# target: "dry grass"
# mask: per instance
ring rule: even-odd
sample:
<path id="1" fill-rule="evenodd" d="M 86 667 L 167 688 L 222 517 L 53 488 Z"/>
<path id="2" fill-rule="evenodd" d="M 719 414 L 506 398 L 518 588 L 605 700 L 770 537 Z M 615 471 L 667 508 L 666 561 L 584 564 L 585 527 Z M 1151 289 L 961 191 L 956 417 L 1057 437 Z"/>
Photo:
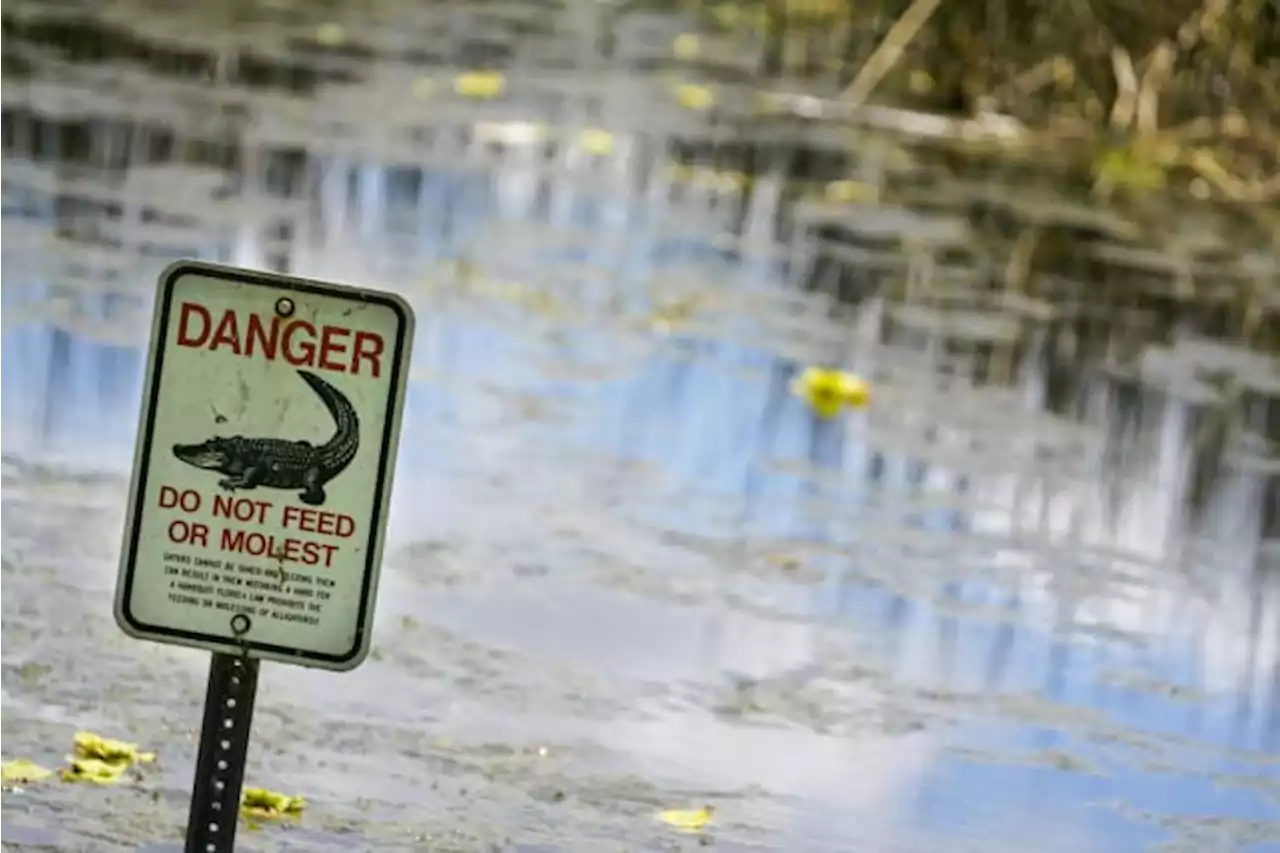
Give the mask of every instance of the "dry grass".
<path id="1" fill-rule="evenodd" d="M 884 0 L 878 3 L 848 0 L 767 0 L 763 2 L 709 3 L 697 0 L 691 5 L 718 25 L 765 41 L 762 75 L 806 79 L 840 88 L 849 103 L 878 102 L 955 115 L 997 113 L 1019 119 L 1032 132 L 1018 144 L 1083 160 L 1102 198 L 1122 189 L 1160 189 L 1173 182 L 1202 199 L 1244 207 L 1273 205 L 1280 197 L 1280 134 L 1271 118 L 1280 112 L 1280 5 L 1273 0 L 1175 0 L 1155 5 L 1128 0 L 1072 0 L 1050 4 L 1019 0 Z"/>

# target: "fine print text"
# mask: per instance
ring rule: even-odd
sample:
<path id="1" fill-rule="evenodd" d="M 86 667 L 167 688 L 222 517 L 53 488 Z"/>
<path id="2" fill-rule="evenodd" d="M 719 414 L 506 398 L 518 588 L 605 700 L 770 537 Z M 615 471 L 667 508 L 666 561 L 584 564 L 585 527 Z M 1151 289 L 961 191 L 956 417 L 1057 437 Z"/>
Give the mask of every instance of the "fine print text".
<path id="1" fill-rule="evenodd" d="M 326 574 L 343 546 L 356 534 L 356 523 L 350 515 L 313 508 L 225 494 L 207 496 L 196 490 L 160 486 L 157 506 L 171 515 L 166 525 L 168 544 L 164 558 L 165 576 L 170 580 L 169 597 L 173 603 L 316 625 L 335 584 Z M 270 526 L 272 533 L 259 529 Z"/>

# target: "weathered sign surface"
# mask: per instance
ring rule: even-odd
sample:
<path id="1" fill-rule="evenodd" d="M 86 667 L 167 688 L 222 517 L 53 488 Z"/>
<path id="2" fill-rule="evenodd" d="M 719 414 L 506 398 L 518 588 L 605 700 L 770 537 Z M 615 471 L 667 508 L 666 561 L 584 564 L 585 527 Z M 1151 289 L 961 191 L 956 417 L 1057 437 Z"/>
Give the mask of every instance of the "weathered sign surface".
<path id="1" fill-rule="evenodd" d="M 159 283 L 115 604 L 117 622 L 134 637 L 313 666 L 341 670 L 356 667 L 367 654 L 414 326 L 411 307 L 392 294 L 184 260 L 166 269 Z"/>

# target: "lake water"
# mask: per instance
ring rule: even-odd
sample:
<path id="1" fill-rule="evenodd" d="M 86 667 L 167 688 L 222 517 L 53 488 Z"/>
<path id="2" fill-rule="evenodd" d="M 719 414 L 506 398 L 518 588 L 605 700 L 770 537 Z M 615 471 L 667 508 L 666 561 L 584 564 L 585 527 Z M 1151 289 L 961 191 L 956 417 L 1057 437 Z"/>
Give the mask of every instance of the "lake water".
<path id="1" fill-rule="evenodd" d="M 715 134 L 714 122 L 656 97 L 660 85 L 616 60 L 593 73 L 549 70 L 542 53 L 564 56 L 589 17 L 532 43 L 495 100 L 425 60 L 304 50 L 289 39 L 336 40 L 306 18 L 221 30 L 167 12 L 143 19 L 121 7 L 59 48 L 50 33 L 81 15 L 76 5 L 11 5 L 6 33 L 3 178 L 3 754 L 56 766 L 79 728 L 141 742 L 160 758 L 141 781 L 110 787 L 44 782 L 3 793 L 5 850 L 169 850 L 182 835 L 207 656 L 125 639 L 109 612 L 156 273 L 172 258 L 198 257 L 395 289 L 415 304 L 418 328 L 372 658 L 345 676 L 269 665 L 263 671 L 247 782 L 308 797 L 301 826 L 241 832 L 250 850 L 589 850 L 978 851 L 1280 850 L 1280 553 L 1275 536 L 1274 357 L 1182 333 L 1125 371 L 1063 347 L 1054 326 L 997 306 L 950 312 L 874 286 L 852 305 L 806 286 L 815 243 L 775 228 L 784 214 L 768 177 L 751 187 L 670 163 L 681 135 Z M 838 362 L 873 382 L 869 409 L 825 422 L 788 388 L 801 368 Z M 683 836 L 653 819 L 656 810 L 717 806 L 705 836 Z M 851 213 L 905 234 L 964 226 L 862 206 Z M 894 248 L 868 260 L 909 276 L 947 278 L 947 267 Z M 625 30 L 635 52 L 669 50 L 668 21 Z M 1211 455 L 1204 445 L 1233 387 L 1244 413 Z M 312 91 L 284 91 L 317 69 L 343 78 Z M 152 48 L 120 47 L 121 28 Z"/>

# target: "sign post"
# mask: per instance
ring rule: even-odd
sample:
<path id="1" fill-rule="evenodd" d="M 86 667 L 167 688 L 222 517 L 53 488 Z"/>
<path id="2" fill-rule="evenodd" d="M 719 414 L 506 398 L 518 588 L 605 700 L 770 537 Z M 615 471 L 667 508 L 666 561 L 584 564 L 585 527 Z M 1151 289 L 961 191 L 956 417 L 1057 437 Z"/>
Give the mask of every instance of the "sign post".
<path id="1" fill-rule="evenodd" d="M 260 659 L 345 672 L 361 664 L 368 651 L 414 328 L 412 309 L 390 293 L 184 260 L 169 267 L 159 280 L 115 601 L 115 620 L 132 637 L 208 650 L 212 656 L 185 852 L 224 853 L 232 851 Z"/>
<path id="2" fill-rule="evenodd" d="M 258 661 L 250 656 L 238 657 L 215 651 L 212 655 L 188 821 L 185 853 L 230 853 L 233 848 L 258 676 Z"/>

